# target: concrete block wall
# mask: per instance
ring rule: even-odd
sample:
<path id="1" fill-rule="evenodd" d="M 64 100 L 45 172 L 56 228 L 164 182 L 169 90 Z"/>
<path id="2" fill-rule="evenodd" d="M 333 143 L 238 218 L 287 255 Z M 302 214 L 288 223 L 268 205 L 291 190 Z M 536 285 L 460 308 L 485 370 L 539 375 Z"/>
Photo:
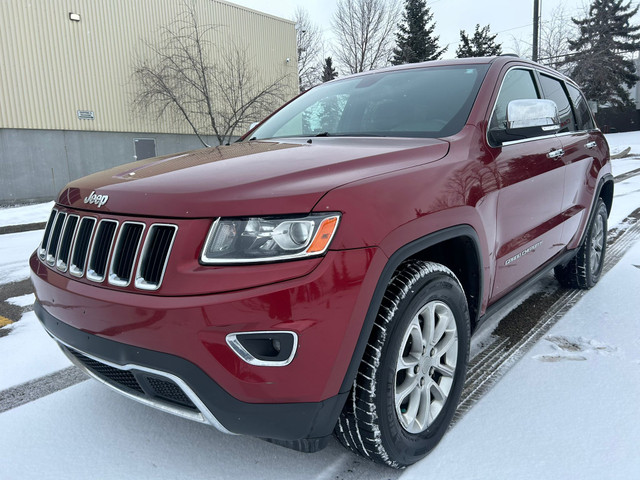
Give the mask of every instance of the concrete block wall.
<path id="1" fill-rule="evenodd" d="M 134 161 L 134 139 L 139 138 L 154 138 L 156 143 L 156 152 L 158 156 L 203 148 L 196 135 L 133 133 L 50 130 L 0 129 L 0 205 L 16 204 L 34 201 L 48 201 L 54 199 L 62 188 L 69 182 L 95 172 Z M 216 137 L 206 137 L 205 141 L 210 145 L 217 145 Z"/>

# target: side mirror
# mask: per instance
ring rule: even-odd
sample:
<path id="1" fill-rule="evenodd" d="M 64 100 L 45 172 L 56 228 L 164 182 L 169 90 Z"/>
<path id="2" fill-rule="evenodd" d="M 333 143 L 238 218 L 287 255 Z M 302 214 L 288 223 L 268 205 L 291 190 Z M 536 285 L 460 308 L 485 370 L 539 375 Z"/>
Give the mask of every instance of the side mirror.
<path id="1" fill-rule="evenodd" d="M 491 137 L 497 144 L 501 144 L 505 142 L 532 138 L 556 133 L 560 128 L 560 124 L 557 107 L 556 103 L 550 100 L 538 99 L 527 99 L 523 100 L 514 100 L 508 103 L 505 126 L 492 129 L 489 131 Z"/>

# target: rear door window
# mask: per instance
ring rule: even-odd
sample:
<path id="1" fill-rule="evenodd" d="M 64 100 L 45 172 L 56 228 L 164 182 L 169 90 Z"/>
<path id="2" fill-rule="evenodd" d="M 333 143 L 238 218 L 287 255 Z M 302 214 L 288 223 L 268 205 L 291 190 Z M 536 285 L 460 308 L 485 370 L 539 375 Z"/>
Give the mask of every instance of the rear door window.
<path id="1" fill-rule="evenodd" d="M 560 121 L 560 129 L 558 133 L 568 132 L 577 130 L 570 101 L 564 88 L 564 83 L 554 78 L 544 75 L 540 75 L 541 84 L 545 97 L 546 98 L 555 102 L 558 108 L 558 112 Z"/>

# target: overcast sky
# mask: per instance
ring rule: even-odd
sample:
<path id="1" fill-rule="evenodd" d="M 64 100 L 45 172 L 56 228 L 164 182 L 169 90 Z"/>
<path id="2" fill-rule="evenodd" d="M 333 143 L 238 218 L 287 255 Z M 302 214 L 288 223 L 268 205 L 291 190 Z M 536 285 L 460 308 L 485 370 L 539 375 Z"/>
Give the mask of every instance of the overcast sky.
<path id="1" fill-rule="evenodd" d="M 454 58 L 459 38 L 459 32 L 462 28 L 468 33 L 472 32 L 478 23 L 482 26 L 490 24 L 492 33 L 500 33 L 497 40 L 502 44 L 504 53 L 513 52 L 513 37 L 531 44 L 533 9 L 533 0 L 428 0 L 427 5 L 431 8 L 436 24 L 436 30 L 441 46 L 450 45 L 444 58 Z M 299 5 L 307 9 L 313 21 L 322 28 L 326 39 L 331 40 L 331 19 L 335 10 L 336 0 L 230 0 L 234 3 L 292 20 L 296 7 Z M 545 21 L 555 8 L 563 4 L 567 22 L 571 23 L 570 16 L 582 17 L 589 0 L 542 0 L 542 21 Z M 631 0 L 634 7 L 640 0 Z M 329 48 L 325 55 L 331 55 Z"/>

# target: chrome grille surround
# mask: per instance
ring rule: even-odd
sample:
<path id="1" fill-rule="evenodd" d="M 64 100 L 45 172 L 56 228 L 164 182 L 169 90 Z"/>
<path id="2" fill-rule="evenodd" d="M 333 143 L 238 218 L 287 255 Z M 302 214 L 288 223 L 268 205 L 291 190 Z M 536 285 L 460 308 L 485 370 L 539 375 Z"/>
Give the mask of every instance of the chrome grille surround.
<path id="1" fill-rule="evenodd" d="M 131 220 L 121 221 L 113 216 L 95 215 L 69 211 L 63 207 L 56 206 L 51 212 L 42 241 L 37 251 L 38 256 L 44 264 L 62 274 L 68 274 L 79 279 L 83 278 L 95 283 L 107 283 L 113 286 L 125 288 L 133 284 L 136 289 L 147 291 L 158 290 L 161 286 L 178 229 L 177 225 L 165 223 L 149 223 Z"/>

